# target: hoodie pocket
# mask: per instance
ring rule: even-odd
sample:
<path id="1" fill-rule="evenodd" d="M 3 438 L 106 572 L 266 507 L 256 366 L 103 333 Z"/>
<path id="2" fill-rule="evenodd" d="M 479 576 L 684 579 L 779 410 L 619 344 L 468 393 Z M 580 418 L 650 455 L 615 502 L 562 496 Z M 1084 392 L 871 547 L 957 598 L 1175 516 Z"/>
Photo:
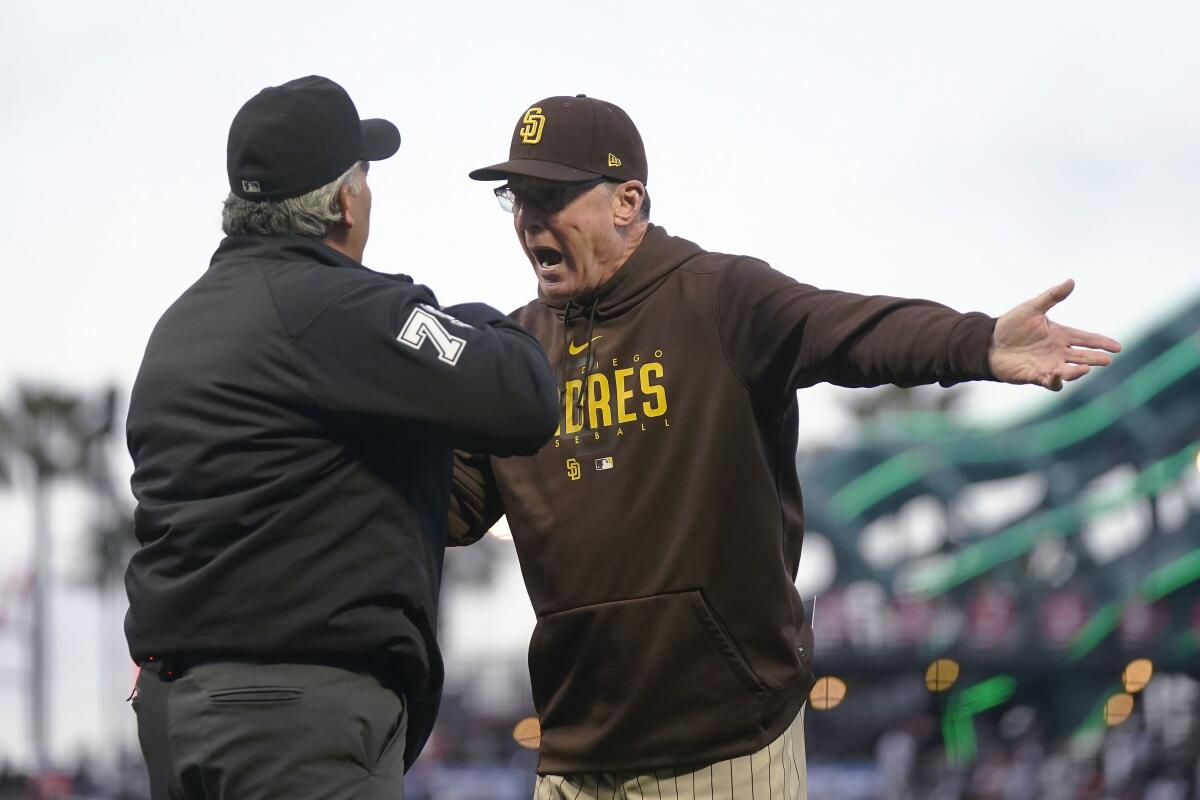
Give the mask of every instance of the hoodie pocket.
<path id="1" fill-rule="evenodd" d="M 699 591 L 687 592 L 697 617 L 705 628 L 710 641 L 733 676 L 743 683 L 748 689 L 755 692 L 765 691 L 769 688 L 758 676 L 743 655 L 730 635 Z"/>
<path id="2" fill-rule="evenodd" d="M 605 754 L 615 763 L 625 756 L 650 752 L 675 753 L 687 763 L 711 745 L 754 736 L 761 703 L 769 689 L 751 667 L 699 590 L 584 606 L 539 618 L 530 646 L 530 667 L 535 705 L 542 720 L 544 759 L 556 751 Z"/>

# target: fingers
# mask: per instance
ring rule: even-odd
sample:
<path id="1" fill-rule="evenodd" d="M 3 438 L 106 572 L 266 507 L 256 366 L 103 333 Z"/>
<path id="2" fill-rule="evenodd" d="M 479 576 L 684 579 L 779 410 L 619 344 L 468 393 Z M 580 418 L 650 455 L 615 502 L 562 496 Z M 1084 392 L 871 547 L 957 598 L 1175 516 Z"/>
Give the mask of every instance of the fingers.
<path id="1" fill-rule="evenodd" d="M 1068 365 L 1049 374 L 1037 381 L 1038 385 L 1053 392 L 1062 391 L 1063 384 L 1073 380 L 1078 380 L 1086 375 L 1091 368 L 1081 362 L 1081 365 Z"/>
<path id="2" fill-rule="evenodd" d="M 1036 381 L 1037 384 L 1052 391 L 1060 391 L 1063 387 L 1065 382 L 1075 381 L 1087 374 L 1091 368 L 1086 364 L 1068 364 Z"/>
<path id="3" fill-rule="evenodd" d="M 1083 364 L 1071 364 L 1062 368 L 1057 375 L 1052 376 L 1050 383 L 1047 387 L 1054 391 L 1058 391 L 1063 387 L 1063 383 L 1074 381 L 1086 375 L 1090 370 L 1090 366 Z"/>
<path id="4" fill-rule="evenodd" d="M 1116 340 L 1099 334 L 1067 327 L 1068 339 L 1068 344 L 1074 347 L 1084 347 L 1103 350 L 1112 353 L 1119 353 L 1122 348 L 1121 344 Z"/>
<path id="5" fill-rule="evenodd" d="M 1044 314 L 1060 302 L 1068 297 L 1074 289 L 1074 282 L 1071 278 L 1047 290 L 1035 298 L 1031 301 L 1035 309 Z"/>
<path id="6" fill-rule="evenodd" d="M 1085 350 L 1072 348 L 1068 350 L 1065 360 L 1068 364 L 1077 364 L 1095 366 L 1106 366 L 1110 364 L 1113 358 L 1105 353 L 1092 350 Z"/>

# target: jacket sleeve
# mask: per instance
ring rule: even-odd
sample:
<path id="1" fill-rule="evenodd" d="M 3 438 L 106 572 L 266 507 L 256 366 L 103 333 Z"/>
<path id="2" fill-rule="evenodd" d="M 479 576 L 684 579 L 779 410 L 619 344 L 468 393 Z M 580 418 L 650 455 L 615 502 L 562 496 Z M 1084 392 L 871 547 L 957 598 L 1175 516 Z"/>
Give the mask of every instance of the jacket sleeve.
<path id="1" fill-rule="evenodd" d="M 448 545 L 467 545 L 478 541 L 505 513 L 488 456 L 456 451 L 454 457 L 452 489 L 449 510 Z"/>
<path id="2" fill-rule="evenodd" d="M 723 345 L 733 369 L 756 394 L 765 392 L 767 397 L 790 397 L 794 390 L 822 382 L 848 387 L 874 386 L 890 383 L 906 386 L 937 382 L 947 387 L 961 381 L 992 379 L 987 357 L 995 320 L 981 313 L 962 314 L 945 306 L 925 300 L 860 295 L 819 289 L 800 283 L 756 260 L 744 259 L 729 266 L 722 277 L 718 294 L 718 317 Z"/>
<path id="3" fill-rule="evenodd" d="M 426 288 L 398 282 L 391 284 L 361 284 L 337 298 L 294 340 L 314 399 L 322 409 L 389 432 L 480 452 L 501 455 L 533 453 L 548 440 L 557 425 L 557 396 L 553 373 L 538 342 L 501 312 L 479 303 L 440 309 Z"/>

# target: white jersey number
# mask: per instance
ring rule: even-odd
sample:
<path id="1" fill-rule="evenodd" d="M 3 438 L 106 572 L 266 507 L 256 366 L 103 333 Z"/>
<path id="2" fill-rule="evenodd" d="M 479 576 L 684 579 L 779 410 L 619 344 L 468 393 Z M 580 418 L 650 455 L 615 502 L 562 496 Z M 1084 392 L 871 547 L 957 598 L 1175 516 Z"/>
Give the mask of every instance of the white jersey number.
<path id="1" fill-rule="evenodd" d="M 452 366 L 456 365 L 466 345 L 465 339 L 450 334 L 443 325 L 439 317 L 449 317 L 442 312 L 432 313 L 435 309 L 422 305 L 414 309 L 397 338 L 398 341 L 419 351 L 427 339 L 433 344 L 438 353 L 439 360 Z"/>

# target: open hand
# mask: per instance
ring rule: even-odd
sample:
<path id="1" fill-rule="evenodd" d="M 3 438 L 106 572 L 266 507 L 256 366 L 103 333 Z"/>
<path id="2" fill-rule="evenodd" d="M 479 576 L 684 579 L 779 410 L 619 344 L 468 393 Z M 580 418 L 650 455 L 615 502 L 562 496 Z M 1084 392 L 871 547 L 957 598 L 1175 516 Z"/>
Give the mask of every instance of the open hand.
<path id="1" fill-rule="evenodd" d="M 1058 392 L 1065 382 L 1075 380 L 1088 373 L 1092 366 L 1105 366 L 1112 362 L 1108 354 L 1121 351 L 1121 343 L 1105 336 L 1068 327 L 1051 321 L 1046 315 L 1049 310 L 1070 295 L 1074 287 L 1074 280 L 1068 280 L 1017 306 L 998 319 L 993 334 L 989 358 L 991 368 L 996 380 L 1014 384 L 1036 384 Z"/>

